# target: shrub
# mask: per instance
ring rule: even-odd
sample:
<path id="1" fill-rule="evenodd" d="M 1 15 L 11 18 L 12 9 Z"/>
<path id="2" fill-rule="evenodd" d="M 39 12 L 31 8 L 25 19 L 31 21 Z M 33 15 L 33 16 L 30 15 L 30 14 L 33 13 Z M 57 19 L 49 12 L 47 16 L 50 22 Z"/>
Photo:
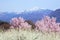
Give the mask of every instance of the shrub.
<path id="1" fill-rule="evenodd" d="M 5 30 L 9 29 L 10 28 L 10 24 L 9 23 L 4 21 L 0 21 L 0 29 Z"/>
<path id="2" fill-rule="evenodd" d="M 36 26 L 35 25 L 32 21 L 28 20 L 25 20 L 25 22 L 26 22 L 32 26 L 31 29 L 35 29 Z"/>

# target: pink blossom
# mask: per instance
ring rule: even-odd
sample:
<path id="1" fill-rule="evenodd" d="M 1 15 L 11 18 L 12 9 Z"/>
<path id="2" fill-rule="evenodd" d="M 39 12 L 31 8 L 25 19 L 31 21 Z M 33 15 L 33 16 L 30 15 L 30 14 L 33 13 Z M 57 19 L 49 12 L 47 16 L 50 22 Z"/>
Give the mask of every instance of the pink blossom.
<path id="1" fill-rule="evenodd" d="M 18 17 L 20 18 L 12 18 L 12 21 L 11 19 L 10 23 L 15 29 L 17 27 L 23 29 L 21 28 L 26 29 L 32 28 L 31 27 L 31 25 L 26 22 L 25 21 L 22 17 Z"/>
<path id="2" fill-rule="evenodd" d="M 45 17 L 43 17 L 45 18 L 41 20 L 36 22 L 35 25 L 36 25 L 36 29 L 40 30 L 40 31 L 53 32 L 60 32 L 60 25 L 59 27 L 60 24 L 60 23 L 58 24 L 57 22 L 56 24 L 56 18 L 53 17 L 51 18 L 47 16 Z"/>

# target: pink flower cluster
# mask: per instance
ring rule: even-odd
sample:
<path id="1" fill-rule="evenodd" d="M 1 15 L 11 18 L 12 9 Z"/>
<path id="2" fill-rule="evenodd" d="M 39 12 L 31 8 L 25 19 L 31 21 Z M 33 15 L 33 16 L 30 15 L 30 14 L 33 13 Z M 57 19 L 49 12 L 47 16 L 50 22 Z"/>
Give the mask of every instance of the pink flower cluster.
<path id="1" fill-rule="evenodd" d="M 56 18 L 52 17 L 51 19 L 49 16 L 45 16 L 43 19 L 36 22 L 35 25 L 36 26 L 35 29 L 43 32 L 60 32 L 60 23 L 56 23 Z M 10 23 L 12 26 L 10 27 L 16 28 L 27 29 L 31 29 L 32 27 L 32 25 L 31 25 L 25 21 L 22 17 L 16 18 L 17 17 L 13 18 L 12 18 L 10 22 Z"/>
<path id="2" fill-rule="evenodd" d="M 26 29 L 30 29 L 31 28 L 31 24 L 30 26 L 26 21 L 25 23 L 25 20 L 21 17 L 17 18 L 12 18 L 10 22 L 10 23 L 12 26 L 10 27 L 17 28 L 21 28 L 22 30 L 22 28 Z"/>
<path id="3" fill-rule="evenodd" d="M 41 31 L 44 32 L 60 32 L 60 23 L 56 23 L 56 18 L 53 17 L 51 18 L 47 16 L 45 16 L 44 19 L 40 20 L 35 23 L 36 27 L 36 29 Z"/>

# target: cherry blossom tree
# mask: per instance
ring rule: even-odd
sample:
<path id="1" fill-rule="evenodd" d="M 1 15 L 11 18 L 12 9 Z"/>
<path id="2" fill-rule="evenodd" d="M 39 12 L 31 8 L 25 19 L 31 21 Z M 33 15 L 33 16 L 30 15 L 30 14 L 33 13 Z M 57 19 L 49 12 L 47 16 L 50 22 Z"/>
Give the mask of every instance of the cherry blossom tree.
<path id="1" fill-rule="evenodd" d="M 49 16 L 45 16 L 42 20 L 40 20 L 35 23 L 36 27 L 36 29 L 41 31 L 44 32 L 60 32 L 60 23 L 56 23 L 56 18 L 52 17 L 51 19 Z"/>
<path id="2" fill-rule="evenodd" d="M 31 27 L 31 25 L 26 22 L 25 21 L 22 17 L 18 17 L 20 18 L 12 18 L 10 22 L 11 26 L 13 26 L 13 28 L 17 28 L 24 29 L 30 29 Z"/>

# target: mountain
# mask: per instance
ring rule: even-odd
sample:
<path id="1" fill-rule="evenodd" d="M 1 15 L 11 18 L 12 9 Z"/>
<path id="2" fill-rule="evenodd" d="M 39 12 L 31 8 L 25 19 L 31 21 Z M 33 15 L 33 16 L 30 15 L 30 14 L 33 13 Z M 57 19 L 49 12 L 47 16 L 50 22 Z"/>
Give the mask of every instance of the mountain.
<path id="1" fill-rule="evenodd" d="M 51 14 L 52 10 L 47 10 L 49 9 L 43 10 L 44 9 L 40 10 L 30 11 L 28 12 L 26 11 L 22 13 L 17 15 L 16 17 L 19 17 L 20 16 L 27 20 L 32 20 L 30 21 L 36 22 L 36 21 L 41 19 L 45 16 L 50 15 L 50 12 Z"/>
<path id="2" fill-rule="evenodd" d="M 54 11 L 47 9 L 43 10 L 45 9 L 39 9 L 37 10 L 30 11 L 32 10 L 28 11 L 25 10 L 24 12 L 22 12 L 18 13 L 18 14 L 15 12 L 9 12 L 11 13 L 7 12 L 4 12 L 0 13 L 0 20 L 7 21 L 8 22 L 12 19 L 10 18 L 16 17 L 20 17 L 20 16 L 24 18 L 26 20 L 30 20 L 34 22 L 38 21 L 36 20 L 41 20 L 44 16 L 48 16 L 52 17 L 52 16 L 57 18 L 58 23 L 60 21 L 59 17 L 60 18 L 59 14 L 60 16 L 60 9 L 57 9 Z"/>
<path id="3" fill-rule="evenodd" d="M 12 12 L 11 13 L 5 12 L 1 12 L 0 15 L 0 20 L 9 22 L 11 19 L 11 18 L 15 17 L 16 13 Z"/>
<path id="4" fill-rule="evenodd" d="M 50 17 L 56 17 L 58 23 L 59 21 L 60 23 L 60 9 L 56 9 L 56 10 L 51 12 Z"/>

